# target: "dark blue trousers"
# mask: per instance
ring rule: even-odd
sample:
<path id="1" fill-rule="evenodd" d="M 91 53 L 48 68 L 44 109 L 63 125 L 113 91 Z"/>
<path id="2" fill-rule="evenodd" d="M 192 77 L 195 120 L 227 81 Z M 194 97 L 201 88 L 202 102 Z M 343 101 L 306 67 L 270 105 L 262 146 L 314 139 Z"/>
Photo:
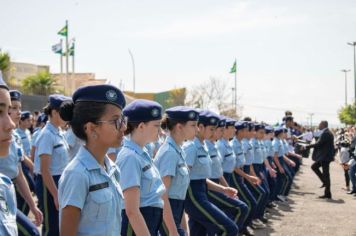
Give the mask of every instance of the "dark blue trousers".
<path id="1" fill-rule="evenodd" d="M 35 179 L 36 187 L 36 192 L 37 194 L 39 207 L 43 214 L 43 219 L 42 236 L 59 236 L 59 213 L 55 206 L 54 201 L 54 200 L 51 194 L 45 186 L 41 175 L 36 175 Z M 58 176 L 52 176 L 53 179 L 58 189 L 58 182 L 60 178 L 59 174 Z"/>
<path id="2" fill-rule="evenodd" d="M 266 168 L 264 164 L 253 164 L 255 170 L 257 175 L 261 178 L 262 184 L 261 182 L 261 186 L 265 191 L 267 195 L 267 197 L 266 206 L 269 202 L 270 196 L 271 193 L 268 182 L 268 178 L 269 172 L 268 174 Z M 262 179 L 261 175 L 262 173 L 263 177 Z"/>
<path id="3" fill-rule="evenodd" d="M 39 236 L 40 234 L 37 228 L 30 220 L 30 219 L 19 210 L 17 210 L 16 215 L 16 219 L 18 230 L 18 235 L 21 236 Z"/>
<path id="4" fill-rule="evenodd" d="M 279 161 L 285 171 L 285 173 L 284 174 L 280 173 L 278 169 L 277 170 L 277 179 L 276 196 L 278 195 L 282 195 L 287 196 L 291 188 L 293 178 L 289 168 L 285 162 L 283 158 L 284 157 L 278 157 Z"/>
<path id="5" fill-rule="evenodd" d="M 149 231 L 151 236 L 158 236 L 159 230 L 162 224 L 163 213 L 163 209 L 162 208 L 154 207 L 143 207 L 139 209 L 144 219 Z M 121 236 L 134 236 L 137 234 L 135 234 L 127 216 L 125 210 L 123 210 L 122 213 L 122 223 Z"/>
<path id="6" fill-rule="evenodd" d="M 230 173 L 224 172 L 223 175 L 225 179 L 228 184 L 231 182 L 232 174 L 233 173 Z"/>
<path id="7" fill-rule="evenodd" d="M 170 199 L 169 200 L 172 211 L 173 216 L 177 229 L 178 232 L 180 236 L 184 236 L 185 235 L 185 231 L 184 230 L 181 226 L 181 222 L 184 211 L 184 200 Z M 160 236 L 168 236 L 169 234 L 168 230 L 163 221 L 159 231 L 160 232 Z"/>
<path id="8" fill-rule="evenodd" d="M 266 168 L 265 170 L 267 178 L 268 185 L 270 190 L 269 200 L 269 204 L 270 203 L 275 200 L 276 200 L 276 195 L 277 181 L 277 177 L 274 178 L 270 176 Z M 268 161 L 272 167 L 273 159 L 272 157 L 268 157 Z"/>
<path id="9" fill-rule="evenodd" d="M 264 216 L 264 212 L 268 201 L 268 196 L 266 192 L 261 185 L 263 184 L 257 185 L 251 184 L 250 182 L 246 181 L 246 183 L 245 183 L 255 198 L 257 203 L 257 207 L 256 214 L 254 218 L 261 218 Z M 244 171 L 249 174 L 250 172 L 250 167 L 248 166 L 244 166 Z"/>
<path id="10" fill-rule="evenodd" d="M 238 233 L 238 228 L 234 221 L 233 221 L 222 211 L 216 206 L 209 201 L 207 188 L 206 179 L 199 180 L 191 180 L 187 193 L 185 204 L 185 211 L 189 216 L 189 220 L 190 236 L 199 236 L 206 235 L 207 232 L 212 235 L 216 234 L 221 235 L 232 236 L 236 236 Z"/>
<path id="11" fill-rule="evenodd" d="M 248 207 L 248 211 L 245 217 L 244 224 L 242 228 L 243 231 L 248 225 L 250 225 L 256 214 L 257 207 L 257 203 L 256 200 L 246 185 L 244 180 L 241 176 L 234 172 L 232 176 L 230 185 L 238 190 L 238 195 L 241 200 L 246 203 Z"/>
<path id="12" fill-rule="evenodd" d="M 243 229 L 246 218 L 246 216 L 248 213 L 248 206 L 242 201 L 238 199 L 231 198 L 227 196 L 222 193 L 213 191 L 208 191 L 208 197 L 209 201 L 215 205 L 224 212 L 229 218 L 235 222 L 241 232 L 242 228 Z"/>

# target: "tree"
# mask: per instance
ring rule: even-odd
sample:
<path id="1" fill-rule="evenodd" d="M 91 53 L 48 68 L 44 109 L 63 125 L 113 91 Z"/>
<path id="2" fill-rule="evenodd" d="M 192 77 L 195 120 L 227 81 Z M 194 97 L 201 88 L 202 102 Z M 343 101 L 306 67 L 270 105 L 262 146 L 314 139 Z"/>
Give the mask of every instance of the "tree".
<path id="1" fill-rule="evenodd" d="M 0 52 L 0 69 L 3 74 L 4 79 L 6 82 L 8 78 L 8 72 L 10 68 L 10 56 L 9 54 L 5 52 L 1 52 L 1 49 Z"/>
<path id="2" fill-rule="evenodd" d="M 206 81 L 201 84 L 196 86 L 189 90 L 185 104 L 193 107 L 198 108 L 213 110 L 217 110 L 219 113 L 223 114 L 223 113 L 235 118 L 238 117 L 232 106 L 230 92 L 228 87 L 228 83 L 222 80 L 212 77 L 207 81 Z M 242 107 L 240 106 L 237 108 L 242 109 Z"/>
<path id="3" fill-rule="evenodd" d="M 352 125 L 356 124 L 356 103 L 352 103 L 354 104 L 345 105 L 347 106 L 341 108 L 339 111 L 338 116 L 340 121 L 345 124 L 348 125 Z"/>
<path id="4" fill-rule="evenodd" d="M 23 80 L 22 83 L 22 88 L 25 92 L 29 94 L 42 95 L 48 95 L 56 92 L 55 87 L 54 89 L 55 84 L 55 80 L 53 79 L 52 75 L 45 71 L 43 71 L 36 74 L 37 75 L 30 76 Z"/>

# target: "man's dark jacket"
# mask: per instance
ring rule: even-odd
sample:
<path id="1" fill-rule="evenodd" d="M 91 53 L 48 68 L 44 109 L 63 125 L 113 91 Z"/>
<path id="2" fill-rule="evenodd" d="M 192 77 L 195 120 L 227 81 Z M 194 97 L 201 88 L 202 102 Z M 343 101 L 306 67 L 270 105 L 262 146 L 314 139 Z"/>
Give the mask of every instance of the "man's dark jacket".
<path id="1" fill-rule="evenodd" d="M 323 131 L 323 132 L 317 142 L 309 146 L 310 148 L 314 148 L 314 149 L 312 156 L 312 161 L 330 162 L 334 160 L 335 151 L 334 144 L 334 137 L 330 130 L 328 128 Z"/>

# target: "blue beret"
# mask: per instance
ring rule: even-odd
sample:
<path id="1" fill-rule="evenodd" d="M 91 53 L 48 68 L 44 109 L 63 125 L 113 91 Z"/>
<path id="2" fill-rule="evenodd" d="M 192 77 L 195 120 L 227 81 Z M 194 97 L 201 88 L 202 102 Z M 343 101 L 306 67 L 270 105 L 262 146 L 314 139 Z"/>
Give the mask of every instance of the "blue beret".
<path id="1" fill-rule="evenodd" d="M 244 121 L 239 121 L 235 123 L 235 126 L 236 130 L 240 130 L 248 128 L 248 122 Z"/>
<path id="2" fill-rule="evenodd" d="M 104 84 L 100 85 L 94 85 L 81 87 L 74 92 L 73 97 L 73 101 L 74 103 L 79 102 L 94 102 L 109 103 L 117 106 L 121 109 L 125 108 L 126 103 L 124 95 L 118 88 L 112 85 L 107 84 Z"/>
<path id="3" fill-rule="evenodd" d="M 286 133 L 288 132 L 288 129 L 287 128 L 283 128 L 283 132 Z"/>
<path id="4" fill-rule="evenodd" d="M 287 117 L 286 115 L 283 119 L 283 121 L 293 121 L 294 117 L 293 119 L 293 116 L 289 115 Z"/>
<path id="5" fill-rule="evenodd" d="M 220 116 L 219 118 L 218 127 L 225 127 L 226 125 L 226 118 L 224 116 Z"/>
<path id="6" fill-rule="evenodd" d="M 72 99 L 68 97 L 63 95 L 58 94 L 54 94 L 49 96 L 48 101 L 49 105 L 53 108 L 59 108 L 61 105 L 63 101 L 71 100 Z"/>
<path id="7" fill-rule="evenodd" d="M 24 120 L 30 118 L 31 114 L 29 111 L 22 111 L 21 114 L 21 118 L 19 119 Z"/>
<path id="8" fill-rule="evenodd" d="M 202 124 L 206 126 L 217 126 L 219 121 L 219 115 L 213 112 L 205 110 L 204 110 L 199 113 L 199 124 Z"/>
<path id="9" fill-rule="evenodd" d="M 283 133 L 283 127 L 277 127 L 274 129 L 274 133 L 276 137 L 277 136 L 282 133 Z"/>
<path id="10" fill-rule="evenodd" d="M 22 96 L 21 92 L 20 92 L 17 90 L 11 90 L 9 91 L 10 95 L 11 101 L 20 101 L 21 99 L 21 94 Z"/>
<path id="11" fill-rule="evenodd" d="M 155 120 L 160 120 L 162 117 L 162 106 L 158 103 L 153 101 L 142 99 L 137 99 L 124 108 L 123 113 L 128 119 L 128 122 L 145 122 Z"/>
<path id="12" fill-rule="evenodd" d="M 189 107 L 183 106 L 177 106 L 169 108 L 165 111 L 169 119 L 181 121 L 197 121 L 199 117 L 199 113 L 194 109 Z"/>
<path id="13" fill-rule="evenodd" d="M 273 127 L 269 126 L 266 126 L 265 129 L 267 134 L 270 133 L 272 133 L 274 131 Z"/>
<path id="14" fill-rule="evenodd" d="M 226 120 L 226 124 L 227 128 L 229 126 L 234 126 L 236 122 L 234 119 L 230 118 L 227 117 Z"/>
<path id="15" fill-rule="evenodd" d="M 255 124 L 255 130 L 257 131 L 261 129 L 265 129 L 265 126 L 262 124 Z"/>
<path id="16" fill-rule="evenodd" d="M 46 114 L 42 113 L 38 116 L 37 121 L 38 124 L 42 123 L 46 123 L 48 120 L 48 116 Z"/>

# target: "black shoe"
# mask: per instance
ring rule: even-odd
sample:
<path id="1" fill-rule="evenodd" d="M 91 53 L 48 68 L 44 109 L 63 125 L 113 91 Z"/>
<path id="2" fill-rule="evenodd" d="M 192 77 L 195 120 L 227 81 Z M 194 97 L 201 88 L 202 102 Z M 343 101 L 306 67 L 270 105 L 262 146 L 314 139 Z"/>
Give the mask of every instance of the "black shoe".
<path id="1" fill-rule="evenodd" d="M 270 209 L 273 208 L 277 207 L 277 205 L 272 202 L 268 203 L 266 207 Z"/>
<path id="2" fill-rule="evenodd" d="M 249 236 L 254 236 L 254 234 L 246 228 L 247 229 L 244 229 L 241 233 L 242 235 Z"/>
<path id="3" fill-rule="evenodd" d="M 347 192 L 347 194 L 355 194 L 356 192 L 356 190 L 352 190 L 352 191 Z"/>
<path id="4" fill-rule="evenodd" d="M 326 187 L 325 184 L 321 184 L 323 185 L 319 187 L 321 188 L 325 188 Z"/>
<path id="5" fill-rule="evenodd" d="M 317 197 L 320 199 L 332 199 L 331 195 L 324 195 L 322 196 Z"/>

